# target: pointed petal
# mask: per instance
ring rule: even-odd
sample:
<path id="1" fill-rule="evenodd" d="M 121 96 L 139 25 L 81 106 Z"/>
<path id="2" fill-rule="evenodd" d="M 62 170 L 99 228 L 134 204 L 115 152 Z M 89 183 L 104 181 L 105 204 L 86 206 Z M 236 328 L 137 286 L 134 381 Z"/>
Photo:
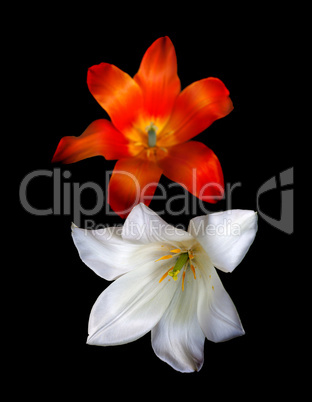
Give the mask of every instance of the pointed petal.
<path id="1" fill-rule="evenodd" d="M 205 255 L 196 256 L 196 263 L 200 271 L 201 277 L 198 282 L 199 286 L 198 296 L 198 307 L 197 312 L 200 325 L 207 339 L 214 342 L 220 342 L 228 340 L 238 336 L 244 335 L 244 330 L 235 307 L 230 297 L 223 286 L 216 271 Z"/>
<path id="2" fill-rule="evenodd" d="M 156 213 L 142 203 L 134 207 L 128 216 L 124 224 L 122 231 L 122 237 L 127 240 L 134 241 L 144 244 L 155 242 L 160 242 L 172 244 L 177 244 L 180 242 L 185 242 L 194 241 L 193 237 L 187 232 L 168 224 Z"/>
<path id="3" fill-rule="evenodd" d="M 126 240 L 122 239 L 121 234 L 122 227 L 112 227 L 95 230 L 91 230 L 81 229 L 73 225 L 72 228 L 72 236 L 75 245 L 83 262 L 101 277 L 107 280 L 113 280 L 122 275 L 150 261 L 154 261 L 161 253 L 160 247 L 156 248 L 132 243 Z"/>
<path id="4" fill-rule="evenodd" d="M 155 117 L 165 118 L 169 117 L 176 98 L 180 91 L 180 81 L 177 74 L 177 63 L 175 50 L 171 40 L 167 37 L 163 37 L 156 40 L 147 50 L 142 60 L 139 70 L 134 79 L 139 85 L 142 90 L 144 99 L 144 112 L 147 118 L 151 119 L 152 122 Z"/>
<path id="5" fill-rule="evenodd" d="M 145 203 L 147 206 L 150 203 L 158 184 L 162 171 L 155 163 L 143 158 L 137 157 L 119 160 L 116 164 L 108 187 L 108 202 L 114 211 L 119 215 L 124 218 L 126 217 L 134 206 L 141 202 Z"/>
<path id="6" fill-rule="evenodd" d="M 92 309 L 89 322 L 89 333 L 88 344 L 104 346 L 123 344 L 136 340 L 151 330 L 158 322 L 167 308 L 171 300 L 176 289 L 176 283 L 173 281 L 163 281 L 159 284 L 159 280 L 169 268 L 167 262 L 159 263 L 149 262 L 126 274 L 119 278 L 114 282 L 100 295 Z"/>
<path id="7" fill-rule="evenodd" d="M 213 203 L 223 198 L 224 188 L 224 184 L 223 175 L 220 163 L 214 152 L 202 143 L 193 141 L 180 144 L 167 149 L 168 151 L 166 157 L 158 161 L 158 165 L 163 169 L 163 174 L 171 180 L 181 184 L 190 192 L 198 198 L 207 202 Z"/>
<path id="8" fill-rule="evenodd" d="M 204 216 L 195 217 L 190 222 L 188 231 L 199 241 L 209 256 L 214 266 L 225 272 L 232 272 L 245 256 L 255 237 L 257 230 L 257 215 L 254 211 L 246 210 L 230 210 L 224 212 L 214 213 Z"/>
<path id="9" fill-rule="evenodd" d="M 152 346 L 156 355 L 161 359 L 170 365 L 176 370 L 183 372 L 199 371 L 203 365 L 204 357 L 204 346 L 205 336 L 199 324 L 197 316 L 198 281 L 194 280 L 191 270 L 187 268 L 185 278 L 185 287 L 183 292 L 181 289 L 181 278 L 177 284 L 177 290 L 169 306 L 160 321 L 152 330 Z"/>
<path id="10" fill-rule="evenodd" d="M 225 116 L 231 112 L 233 108 L 232 102 L 229 97 L 229 92 L 223 83 L 219 79 L 210 77 L 193 83 L 187 87 L 181 92 L 176 101 L 170 120 L 159 135 L 158 145 L 166 147 L 189 140 L 204 130 L 216 120 Z"/>
<path id="11" fill-rule="evenodd" d="M 99 104 L 107 111 L 113 123 L 120 131 L 124 131 L 126 128 L 130 127 L 132 123 L 137 117 L 139 115 L 143 100 L 141 90 L 137 83 L 127 74 L 115 66 L 107 63 L 102 63 L 89 68 L 87 78 L 87 83 L 90 91 Z"/>
<path id="12" fill-rule="evenodd" d="M 51 162 L 73 163 L 90 157 L 101 155 L 108 159 L 116 159 L 128 157 L 140 152 L 141 148 L 131 144 L 127 138 L 120 132 L 107 120 L 103 119 L 99 119 L 90 124 L 80 137 L 70 136 L 63 137 L 59 143 L 55 153 Z"/>

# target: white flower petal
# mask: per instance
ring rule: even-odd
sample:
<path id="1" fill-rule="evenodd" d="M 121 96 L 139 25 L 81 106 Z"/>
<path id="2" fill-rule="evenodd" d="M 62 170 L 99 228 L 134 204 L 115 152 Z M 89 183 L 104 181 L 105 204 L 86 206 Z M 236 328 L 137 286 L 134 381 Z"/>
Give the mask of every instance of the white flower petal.
<path id="1" fill-rule="evenodd" d="M 187 232 L 168 224 L 157 214 L 145 205 L 141 203 L 134 207 L 124 223 L 122 234 L 123 239 L 125 239 L 138 242 L 142 244 L 147 244 L 153 242 L 169 242 L 173 244 L 179 242 L 186 242 L 193 241 L 193 237 Z"/>
<path id="2" fill-rule="evenodd" d="M 197 316 L 198 280 L 193 279 L 193 274 L 190 269 L 186 270 L 184 291 L 182 291 L 181 274 L 179 280 L 176 284 L 178 287 L 170 304 L 165 313 L 159 322 L 152 330 L 152 346 L 156 355 L 175 369 L 182 372 L 188 372 L 199 371 L 203 365 L 204 357 L 204 346 L 205 336 L 199 324 Z"/>
<path id="3" fill-rule="evenodd" d="M 124 275 L 111 284 L 99 297 L 93 307 L 90 315 L 88 344 L 104 346 L 123 344 L 136 340 L 152 329 L 158 322 L 167 308 L 171 300 L 176 289 L 176 283 L 173 281 L 159 281 L 164 274 L 170 267 L 169 261 L 161 261 L 156 263 L 152 262 L 146 264 Z"/>
<path id="4" fill-rule="evenodd" d="M 204 216 L 195 217 L 190 222 L 188 230 L 199 242 L 203 247 L 209 256 L 214 266 L 225 272 L 232 272 L 244 257 L 255 238 L 257 227 L 257 215 L 254 211 L 246 210 L 231 210 L 223 212 L 214 213 Z"/>
<path id="5" fill-rule="evenodd" d="M 151 260 L 159 258 L 163 253 L 160 248 L 150 246 L 144 247 L 142 245 L 136 244 L 123 240 L 120 234 L 122 227 L 113 227 L 96 230 L 90 230 L 80 229 L 73 225 L 72 228 L 72 235 L 74 243 L 78 250 L 80 257 L 85 264 L 101 277 L 108 280 L 112 280 L 130 271 L 139 265 Z"/>
<path id="6" fill-rule="evenodd" d="M 200 325 L 206 337 L 213 342 L 222 342 L 244 334 L 244 331 L 239 317 L 235 307 L 231 299 L 225 290 L 216 271 L 207 258 L 206 260 L 203 254 L 196 257 L 196 263 L 200 270 L 200 274 L 198 298 L 198 308 L 197 312 Z"/>

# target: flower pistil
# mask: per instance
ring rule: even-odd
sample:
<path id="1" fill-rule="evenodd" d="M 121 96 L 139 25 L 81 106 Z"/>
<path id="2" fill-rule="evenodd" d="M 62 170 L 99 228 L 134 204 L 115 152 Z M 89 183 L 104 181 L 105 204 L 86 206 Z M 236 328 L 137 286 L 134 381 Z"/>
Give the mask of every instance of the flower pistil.
<path id="1" fill-rule="evenodd" d="M 172 267 L 160 278 L 159 283 L 160 283 L 169 275 L 176 281 L 181 270 L 183 270 L 182 277 L 182 291 L 184 291 L 184 283 L 186 270 L 189 265 L 193 273 L 194 279 L 196 279 L 195 266 L 190 262 L 194 257 L 192 250 L 188 250 L 182 251 L 179 249 L 174 249 L 169 252 L 179 254 L 174 266 Z M 154 262 L 162 260 L 169 259 L 175 257 L 175 255 L 165 255 Z"/>
<path id="2" fill-rule="evenodd" d="M 155 147 L 156 145 L 156 133 L 158 128 L 157 127 L 152 121 L 148 127 L 146 127 L 146 131 L 148 135 L 148 147 Z"/>

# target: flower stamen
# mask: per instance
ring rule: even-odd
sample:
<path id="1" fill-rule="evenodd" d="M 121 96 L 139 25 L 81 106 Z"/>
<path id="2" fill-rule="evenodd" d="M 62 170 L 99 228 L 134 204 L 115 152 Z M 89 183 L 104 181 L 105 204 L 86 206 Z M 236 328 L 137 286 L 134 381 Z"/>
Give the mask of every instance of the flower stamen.
<path id="1" fill-rule="evenodd" d="M 163 260 L 169 259 L 176 256 L 177 258 L 174 266 L 172 267 L 160 278 L 159 283 L 161 283 L 168 275 L 172 277 L 174 281 L 177 281 L 179 273 L 183 268 L 182 279 L 182 291 L 184 291 L 184 287 L 186 271 L 187 267 L 189 266 L 193 274 L 195 280 L 196 276 L 195 268 L 193 264 L 191 264 L 191 259 L 194 259 L 194 256 L 191 250 L 185 251 L 182 252 L 180 248 L 169 250 L 176 255 L 166 255 L 162 257 L 155 261 L 155 262 Z M 177 254 L 181 254 L 178 257 Z"/>
<path id="2" fill-rule="evenodd" d="M 162 260 L 169 259 L 173 257 L 173 255 L 166 255 L 156 260 L 155 262 Z"/>
<path id="3" fill-rule="evenodd" d="M 170 250 L 170 252 L 175 253 L 179 253 L 182 251 L 179 249 L 172 249 L 174 250 Z"/>
<path id="4" fill-rule="evenodd" d="M 191 269 L 193 273 L 194 279 L 196 279 L 195 267 L 191 264 L 190 265 Z"/>
<path id="5" fill-rule="evenodd" d="M 159 283 L 160 283 L 167 277 L 169 273 L 173 268 L 172 266 L 161 278 L 159 281 Z"/>
<path id="6" fill-rule="evenodd" d="M 182 291 L 184 291 L 184 286 L 185 274 L 186 272 L 185 269 L 182 275 Z"/>

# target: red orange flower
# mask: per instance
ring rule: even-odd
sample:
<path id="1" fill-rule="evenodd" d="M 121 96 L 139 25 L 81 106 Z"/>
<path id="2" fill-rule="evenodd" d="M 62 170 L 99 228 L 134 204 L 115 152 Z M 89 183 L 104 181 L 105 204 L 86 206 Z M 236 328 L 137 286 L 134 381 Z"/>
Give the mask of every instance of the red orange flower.
<path id="1" fill-rule="evenodd" d="M 222 170 L 218 159 L 211 149 L 199 142 L 189 140 L 204 130 L 216 120 L 225 116 L 233 109 L 228 90 L 219 79 L 210 77 L 193 83 L 181 91 L 180 82 L 177 72 L 177 61 L 174 47 L 169 37 L 163 37 L 156 40 L 146 51 L 137 74 L 133 78 L 113 65 L 104 62 L 88 69 L 87 82 L 90 92 L 109 115 L 112 120 L 100 119 L 90 124 L 80 137 L 69 136 L 63 137 L 58 145 L 52 161 L 56 162 L 71 163 L 93 156 L 101 155 L 110 160 L 118 160 L 113 171 L 108 187 L 109 203 L 113 210 L 122 217 L 126 217 L 132 208 L 140 202 L 149 205 L 162 173 L 171 180 L 179 183 L 195 196 L 206 201 L 214 202 L 222 196 L 224 184 Z"/>

